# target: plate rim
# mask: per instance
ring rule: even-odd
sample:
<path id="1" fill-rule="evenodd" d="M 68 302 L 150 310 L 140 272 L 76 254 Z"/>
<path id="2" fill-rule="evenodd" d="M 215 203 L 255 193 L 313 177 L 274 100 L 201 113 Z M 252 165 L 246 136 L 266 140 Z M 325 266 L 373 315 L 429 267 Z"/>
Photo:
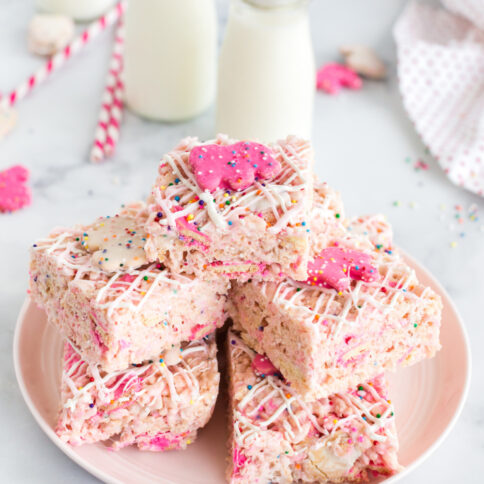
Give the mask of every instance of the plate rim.
<path id="1" fill-rule="evenodd" d="M 425 274 L 439 290 L 445 298 L 446 302 L 456 314 L 456 319 L 461 330 L 466 351 L 466 370 L 464 386 L 460 399 L 455 412 L 452 418 L 442 433 L 430 447 L 424 452 L 411 464 L 405 467 L 404 470 L 384 481 L 389 484 L 392 484 L 407 476 L 417 468 L 435 452 L 446 439 L 455 426 L 461 415 L 469 393 L 472 373 L 472 362 L 470 340 L 462 317 L 455 303 L 439 280 L 423 265 L 405 251 L 399 248 L 399 251 L 413 269 L 417 265 L 419 270 Z"/>
<path id="2" fill-rule="evenodd" d="M 22 322 L 30 304 L 36 304 L 28 295 L 24 301 L 20 310 L 16 323 L 13 341 L 13 360 L 16 379 L 18 384 L 23 398 L 34 419 L 50 440 L 63 452 L 72 460 L 82 468 L 102 481 L 108 484 L 123 484 L 122 482 L 99 469 L 83 459 L 67 444 L 61 441 L 50 426 L 40 414 L 33 402 L 28 391 L 23 378 L 20 366 L 19 355 L 20 337 Z"/>
<path id="3" fill-rule="evenodd" d="M 422 264 L 403 250 L 399 249 L 400 253 L 415 271 L 415 265 L 426 276 L 445 298 L 446 303 L 455 313 L 457 322 L 462 334 L 465 348 L 466 366 L 464 386 L 455 412 L 445 429 L 429 448 L 424 452 L 413 462 L 397 474 L 382 482 L 392 484 L 409 475 L 435 452 L 445 440 L 453 429 L 461 415 L 469 393 L 472 374 L 472 362 L 470 340 L 464 322 L 456 305 L 446 290 L 436 277 Z M 13 344 L 13 360 L 16 379 L 22 396 L 34 419 L 43 431 L 54 444 L 72 460 L 82 468 L 97 478 L 108 484 L 123 484 L 123 482 L 104 472 L 81 457 L 67 444 L 61 441 L 50 426 L 43 418 L 32 401 L 22 376 L 19 358 L 20 337 L 22 322 L 30 304 L 35 304 L 28 294 L 20 309 L 15 325 Z M 175 484 L 166 479 L 166 484 Z"/>

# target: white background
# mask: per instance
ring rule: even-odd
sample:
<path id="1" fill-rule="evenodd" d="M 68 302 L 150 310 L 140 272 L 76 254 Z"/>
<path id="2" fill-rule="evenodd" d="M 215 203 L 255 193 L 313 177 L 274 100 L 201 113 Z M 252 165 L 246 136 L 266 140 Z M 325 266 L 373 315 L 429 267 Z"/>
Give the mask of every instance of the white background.
<path id="1" fill-rule="evenodd" d="M 317 173 L 342 192 L 348 214 L 384 212 L 393 224 L 397 243 L 429 268 L 445 286 L 455 301 L 466 323 L 473 348 L 473 380 L 469 399 L 456 426 L 442 446 L 404 482 L 409 483 L 483 483 L 484 458 L 484 348 L 484 322 L 482 314 L 484 251 L 484 201 L 451 185 L 434 161 L 430 159 L 402 109 L 395 74 L 395 48 L 391 33 L 392 25 L 406 2 L 400 0 L 315 0 L 310 7 L 317 64 L 337 59 L 337 46 L 354 41 L 374 46 L 389 65 L 390 75 L 386 83 L 367 82 L 361 92 L 345 92 L 334 98 L 319 92 L 317 97 L 314 133 Z M 16 384 L 12 361 L 12 342 L 15 320 L 27 289 L 28 248 L 36 238 L 46 235 L 53 226 L 92 221 L 96 216 L 114 213 L 122 202 L 145 197 L 155 174 L 158 158 L 182 136 L 195 135 L 206 138 L 212 135 L 213 111 L 189 123 L 177 125 L 163 125 L 144 122 L 129 114 L 123 124 L 122 139 L 115 158 L 101 166 L 93 166 L 86 161 L 96 121 L 110 48 L 110 35 L 106 34 L 19 106 L 20 122 L 15 132 L 0 143 L 0 169 L 20 162 L 31 169 L 34 200 L 31 207 L 15 214 L 0 216 L 0 483 L 64 483 L 97 482 L 93 478 L 66 457 L 44 435 L 27 410 Z M 0 0 L 0 91 L 8 91 L 39 65 L 39 60 L 26 53 L 26 26 L 33 12 L 31 0 Z M 481 221 L 469 222 L 467 211 L 471 204 L 477 204 Z M 430 171 L 415 171 L 412 166 L 419 157 L 430 163 Z M 227 0 L 218 0 L 222 29 L 226 19 Z M 464 224 L 460 225 L 454 217 L 456 203 L 463 207 Z"/>

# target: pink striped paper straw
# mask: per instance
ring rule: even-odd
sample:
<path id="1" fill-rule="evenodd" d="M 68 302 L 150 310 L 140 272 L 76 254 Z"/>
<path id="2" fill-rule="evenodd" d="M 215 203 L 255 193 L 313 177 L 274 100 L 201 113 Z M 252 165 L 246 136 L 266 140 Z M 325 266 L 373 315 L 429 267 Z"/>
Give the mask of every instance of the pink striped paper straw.
<path id="1" fill-rule="evenodd" d="M 119 125 L 122 117 L 123 99 L 123 86 L 121 78 L 123 66 L 124 32 L 124 26 L 121 18 L 116 31 L 113 52 L 110 64 L 97 125 L 95 133 L 95 137 L 90 156 L 90 160 L 94 163 L 103 161 L 105 157 L 113 153 L 119 134 Z"/>
<path id="2" fill-rule="evenodd" d="M 114 98 L 113 105 L 111 109 L 111 115 L 108 126 L 107 133 L 107 137 L 105 149 L 106 154 L 109 156 L 113 153 L 118 140 L 119 139 L 120 125 L 122 119 L 123 109 L 123 101 L 124 85 L 122 79 L 121 80 L 122 72 L 121 75 L 118 79 L 118 83 L 113 94 Z"/>
<path id="3" fill-rule="evenodd" d="M 114 24 L 122 15 L 126 9 L 127 0 L 122 0 L 114 7 L 104 15 L 89 25 L 87 29 L 62 50 L 53 56 L 38 70 L 16 88 L 0 100 L 0 108 L 12 106 L 29 94 L 34 88 L 43 82 L 55 71 L 63 65 L 75 54 L 77 53 L 109 26 Z"/>

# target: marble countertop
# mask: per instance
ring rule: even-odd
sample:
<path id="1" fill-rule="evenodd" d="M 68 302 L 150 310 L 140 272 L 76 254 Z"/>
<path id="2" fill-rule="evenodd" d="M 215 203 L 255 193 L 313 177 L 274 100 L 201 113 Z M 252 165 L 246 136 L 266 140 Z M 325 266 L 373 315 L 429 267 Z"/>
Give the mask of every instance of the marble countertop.
<path id="1" fill-rule="evenodd" d="M 484 329 L 480 297 L 484 297 L 484 279 L 480 271 L 484 264 L 484 200 L 453 186 L 426 152 L 401 106 L 395 75 L 395 51 L 391 33 L 392 26 L 405 1 L 366 0 L 362 2 L 319 0 L 311 5 L 313 34 L 318 64 L 334 59 L 339 44 L 356 41 L 374 46 L 390 66 L 390 78 L 384 83 L 368 82 L 360 92 L 344 92 L 335 98 L 318 93 L 314 129 L 316 172 L 342 193 L 348 214 L 384 212 L 393 224 L 397 243 L 421 262 L 440 280 L 455 301 L 465 321 L 473 348 L 473 379 L 469 397 L 459 421 L 446 440 L 434 454 L 404 481 L 411 484 L 434 482 L 482 482 L 484 435 L 484 353 L 478 345 L 484 343 Z M 146 197 L 155 173 L 159 157 L 181 137 L 194 134 L 206 139 L 213 134 L 213 110 L 188 123 L 168 125 L 148 123 L 127 113 L 116 157 L 102 165 L 94 166 L 87 162 L 110 50 L 109 34 L 105 34 L 19 106 L 20 121 L 15 131 L 0 143 L 0 169 L 20 162 L 32 170 L 33 206 L 14 214 L 0 216 L 0 322 L 2 331 L 0 338 L 0 417 L 1 481 L 11 483 L 47 483 L 66 482 L 66 475 L 71 484 L 97 481 L 75 464 L 51 443 L 36 424 L 23 401 L 16 383 L 12 361 L 12 343 L 15 321 L 27 290 L 28 248 L 35 239 L 44 235 L 54 226 L 90 221 L 99 215 L 113 213 L 123 201 Z M 26 25 L 34 10 L 30 1 L 0 0 L 0 91 L 8 90 L 33 70 L 40 62 L 26 53 Z M 466 213 L 474 203 L 482 220 L 471 222 Z M 413 165 L 419 158 L 431 164 L 428 171 L 416 171 Z M 221 26 L 225 20 L 227 0 L 219 0 Z M 455 216 L 455 205 L 462 205 L 463 223 L 459 224 Z"/>

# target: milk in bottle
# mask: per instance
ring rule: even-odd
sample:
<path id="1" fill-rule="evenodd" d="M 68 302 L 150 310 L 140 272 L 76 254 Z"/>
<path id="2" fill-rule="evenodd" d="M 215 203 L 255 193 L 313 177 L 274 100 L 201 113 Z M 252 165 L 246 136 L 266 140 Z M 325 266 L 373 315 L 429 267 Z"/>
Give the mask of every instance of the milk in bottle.
<path id="1" fill-rule="evenodd" d="M 315 85 L 315 66 L 308 19 L 307 2 L 300 0 L 232 0 L 229 19 L 220 57 L 218 77 L 217 116 L 217 131 L 240 139 L 251 138 L 268 141 L 295 134 L 306 138 L 310 138 Z"/>
<path id="2" fill-rule="evenodd" d="M 125 64 L 125 91 L 126 103 L 131 110 L 146 118 L 162 121 L 179 121 L 189 119 L 203 112 L 213 101 L 215 93 L 216 75 L 216 42 L 217 24 L 214 0 L 132 0 L 128 5 L 126 17 Z"/>

